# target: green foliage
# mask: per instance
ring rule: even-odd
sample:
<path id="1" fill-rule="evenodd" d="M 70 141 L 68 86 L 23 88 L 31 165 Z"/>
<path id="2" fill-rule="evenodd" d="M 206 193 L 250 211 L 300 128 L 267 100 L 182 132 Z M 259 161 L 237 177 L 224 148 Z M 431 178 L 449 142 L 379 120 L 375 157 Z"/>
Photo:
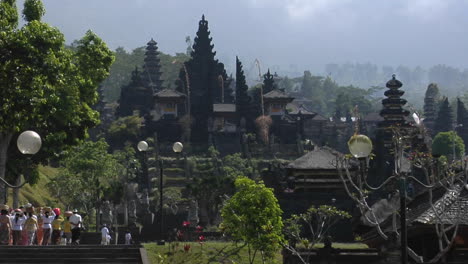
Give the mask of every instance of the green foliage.
<path id="1" fill-rule="evenodd" d="M 323 205 L 318 207 L 312 206 L 304 213 L 299 215 L 293 215 L 285 221 L 285 225 L 284 232 L 291 245 L 298 242 L 302 243 L 302 246 L 308 249 L 312 248 L 317 243 L 323 241 L 329 229 L 335 225 L 339 220 L 351 218 L 350 214 L 344 211 L 340 210 L 333 206 Z M 307 238 L 303 236 L 307 234 Z"/>
<path id="2" fill-rule="evenodd" d="M 128 53 L 124 48 L 120 47 L 115 50 L 115 62 L 111 68 L 109 77 L 102 83 L 105 99 L 108 102 L 113 102 L 118 100 L 120 95 L 121 87 L 128 84 L 131 78 L 131 73 L 135 68 L 135 66 L 142 68 L 145 55 L 145 47 L 139 47 Z M 189 57 L 183 53 L 176 53 L 175 56 L 159 52 L 159 56 L 162 74 L 160 78 L 164 80 L 163 85 L 166 88 L 173 88 L 173 84 L 178 78 L 179 70 L 182 66 L 183 62 L 187 61 Z"/>
<path id="3" fill-rule="evenodd" d="M 40 21 L 42 17 L 45 13 L 45 9 L 41 1 L 39 0 L 25 0 L 24 4 L 23 15 L 24 19 L 28 22 L 34 21 L 35 20 Z"/>
<path id="4" fill-rule="evenodd" d="M 341 112 L 341 117 L 345 116 L 352 111 L 352 110 L 357 104 L 360 114 L 366 114 L 371 113 L 375 109 L 372 101 L 369 99 L 371 90 L 367 91 L 353 86 L 349 86 L 347 87 L 341 87 L 337 89 L 337 95 L 335 101 L 336 110 Z"/>
<path id="5" fill-rule="evenodd" d="M 208 219 L 199 219 L 206 226 L 215 224 L 216 219 L 219 215 L 220 208 L 225 199 L 225 195 L 231 195 L 234 191 L 234 180 L 235 179 L 222 172 L 223 167 L 221 164 L 221 160 L 219 157 L 219 153 L 214 147 L 210 147 L 207 154 L 208 157 L 204 159 L 199 158 L 195 159 L 193 175 L 193 180 L 187 187 L 193 197 L 198 201 L 201 208 L 207 212 Z"/>
<path id="6" fill-rule="evenodd" d="M 252 180 L 245 177 L 239 177 L 235 182 L 237 191 L 226 203 L 222 210 L 223 221 L 221 227 L 225 232 L 231 235 L 234 239 L 242 241 L 254 250 L 249 259 L 251 264 L 255 260 L 255 252 L 259 251 L 267 258 L 271 258 L 280 246 L 283 239 L 282 232 L 283 224 L 281 216 L 282 212 L 271 188 L 267 188 L 262 182 L 257 183 Z"/>
<path id="7" fill-rule="evenodd" d="M 252 166 L 251 161 L 247 159 L 243 159 L 241 153 L 236 153 L 234 154 L 225 156 L 223 159 L 223 170 L 227 177 L 232 178 L 230 179 L 235 179 L 242 176 L 253 176 L 254 172 L 254 168 Z"/>
<path id="8" fill-rule="evenodd" d="M 0 3 L 0 37 L 3 39 L 7 34 L 12 33 L 8 31 L 14 29 L 17 27 L 18 23 L 18 12 L 16 6 L 16 1 L 14 0 L 1 0 Z"/>
<path id="9" fill-rule="evenodd" d="M 140 129 L 143 121 L 143 117 L 133 116 L 126 116 L 128 117 L 123 117 L 116 120 L 112 122 L 107 133 L 107 139 L 110 145 L 114 148 L 119 148 L 123 146 L 126 142 L 135 143 L 138 141 L 140 133 Z"/>
<path id="10" fill-rule="evenodd" d="M 7 52 L 1 52 L 0 74 L 1 92 L 0 102 L 2 114 L 0 118 L 0 133 L 9 134 L 32 128 L 43 136 L 43 147 L 35 159 L 44 159 L 70 145 L 86 137 L 87 129 L 98 123 L 98 113 L 90 108 L 97 100 L 96 87 L 106 77 L 113 59 L 113 55 L 96 35 L 88 32 L 77 47 L 77 53 L 65 48 L 63 34 L 57 29 L 37 20 L 33 20 L 19 29 L 13 28 L 7 32 L 0 33 L 0 49 Z M 27 2 L 32 8 L 41 2 Z M 0 25 L 5 21 L 5 17 L 1 17 Z"/>
<path id="11" fill-rule="evenodd" d="M 244 72 L 242 68 L 242 64 L 238 58 L 237 56 L 236 59 L 236 103 L 239 114 L 242 117 L 247 118 L 250 106 L 251 99 L 249 95 L 248 94 L 248 86 L 247 86 L 245 77 Z"/>
<path id="12" fill-rule="evenodd" d="M 77 65 L 80 76 L 87 77 L 80 80 L 80 99 L 91 103 L 91 105 L 97 103 L 98 96 L 96 88 L 109 74 L 109 68 L 115 59 L 112 51 L 109 50 L 106 45 L 96 34 L 89 30 L 88 30 L 83 38 L 78 41 L 78 45 L 76 47 L 76 56 L 75 60 Z"/>
<path id="13" fill-rule="evenodd" d="M 325 77 L 312 75 L 310 71 L 305 71 L 302 77 L 290 79 L 285 77 L 280 85 L 294 94 L 296 98 L 304 98 L 309 100 L 303 103 L 307 108 L 326 116 L 337 116 L 344 117 L 353 109 L 355 105 L 358 105 L 361 114 L 366 114 L 381 108 L 380 99 L 373 96 L 383 87 L 373 86 L 366 90 L 353 86 L 341 86 L 337 83 L 329 76 Z"/>
<path id="14" fill-rule="evenodd" d="M 463 102 L 460 98 L 457 98 L 457 124 L 462 126 L 463 127 L 467 126 L 468 124 L 468 113 Z"/>
<path id="15" fill-rule="evenodd" d="M 445 97 L 442 101 L 439 108 L 437 118 L 436 118 L 434 127 L 435 133 L 451 131 L 453 128 L 453 114 L 447 97 Z"/>
<path id="16" fill-rule="evenodd" d="M 257 84 L 259 85 L 252 86 L 248 91 L 248 93 L 251 99 L 251 106 L 249 109 L 249 116 L 255 117 L 256 118 L 262 114 L 262 108 L 261 101 L 262 103 L 261 96 L 261 84 Z M 253 132 L 253 129 L 251 129 L 250 132 Z M 254 127 L 254 124 L 250 126 Z"/>
<path id="17" fill-rule="evenodd" d="M 465 146 L 462 138 L 457 135 L 455 131 L 450 131 L 446 132 L 441 132 L 436 135 L 433 140 L 432 147 L 432 151 L 434 155 L 451 156 L 449 157 L 456 158 L 453 157 L 454 149 L 456 157 L 460 158 L 464 156 L 465 150 Z"/>
<path id="18" fill-rule="evenodd" d="M 176 187 L 169 187 L 164 189 L 163 196 L 163 200 L 164 202 L 163 207 L 171 210 L 174 215 L 178 212 L 178 204 L 180 204 L 183 200 L 182 196 L 181 189 Z"/>
<path id="19" fill-rule="evenodd" d="M 124 167 L 114 155 L 108 153 L 108 144 L 102 139 L 96 142 L 86 141 L 78 146 L 74 147 L 71 151 L 67 153 L 62 165 L 56 178 L 52 180 L 49 186 L 53 191 L 54 195 L 68 208 L 78 208 L 90 214 L 93 208 L 97 208 L 98 202 L 101 198 L 110 198 L 113 192 L 120 190 L 122 182 L 118 175 L 123 175 Z"/>
<path id="20" fill-rule="evenodd" d="M 64 36 L 58 29 L 39 21 L 45 10 L 39 0 L 25 0 L 24 15 L 29 22 L 17 29 L 18 16 L 14 1 L 0 1 L 0 111 L 0 146 L 1 150 L 0 178 L 5 176 L 3 169 L 8 158 L 13 162 L 9 164 L 8 174 L 28 168 L 34 169 L 34 165 L 48 160 L 70 146 L 76 144 L 87 136 L 87 129 L 94 126 L 99 122 L 99 114 L 90 108 L 97 100 L 96 87 L 107 75 L 113 60 L 113 54 L 108 49 L 104 42 L 95 35 L 89 32 L 78 43 L 75 51 L 66 48 L 64 44 Z M 33 164 L 28 166 L 18 161 L 18 153 L 16 149 L 9 147 L 8 152 L 2 151 L 9 146 L 11 141 L 19 132 L 32 128 L 42 136 L 43 144 L 40 152 L 32 158 Z M 11 166 L 17 164 L 17 169 Z"/>
<path id="21" fill-rule="evenodd" d="M 205 264 L 209 263 L 212 264 L 216 263 L 243 264 L 249 262 L 248 249 L 243 245 L 231 242 L 218 242 L 208 241 L 201 246 L 199 243 L 193 242 L 184 243 L 172 242 L 170 246 L 160 246 L 155 243 L 144 243 L 143 245 L 147 252 L 150 263 L 157 264 Z M 276 264 L 282 263 L 282 256 L 280 250 L 277 250 L 274 255 L 274 259 L 272 259 L 267 263 Z M 186 253 L 183 248 L 185 244 L 190 245 L 190 250 Z M 262 263 L 262 260 L 258 258 L 254 263 L 258 264 Z"/>

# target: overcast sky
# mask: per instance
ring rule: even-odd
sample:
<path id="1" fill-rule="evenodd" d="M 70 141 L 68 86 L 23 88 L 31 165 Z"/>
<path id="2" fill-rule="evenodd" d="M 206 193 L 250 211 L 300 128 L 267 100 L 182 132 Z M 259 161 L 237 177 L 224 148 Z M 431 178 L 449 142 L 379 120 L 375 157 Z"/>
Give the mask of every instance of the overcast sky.
<path id="1" fill-rule="evenodd" d="M 185 36 L 194 37 L 202 14 L 206 15 L 218 58 L 233 70 L 236 54 L 243 60 L 247 71 L 256 57 L 261 63 L 263 68 L 277 66 L 287 71 L 296 66 L 298 73 L 308 68 L 320 73 L 328 63 L 368 63 L 396 66 L 400 65 L 429 67 L 436 64 L 444 64 L 461 68 L 468 68 L 468 1 L 464 0 L 43 0 L 47 12 L 44 20 L 62 31 L 69 42 L 79 38 L 90 28 L 105 40 L 112 49 L 122 46 L 128 50 L 145 45 L 151 37 L 156 40 L 161 51 L 167 53 L 184 52 L 186 48 Z"/>

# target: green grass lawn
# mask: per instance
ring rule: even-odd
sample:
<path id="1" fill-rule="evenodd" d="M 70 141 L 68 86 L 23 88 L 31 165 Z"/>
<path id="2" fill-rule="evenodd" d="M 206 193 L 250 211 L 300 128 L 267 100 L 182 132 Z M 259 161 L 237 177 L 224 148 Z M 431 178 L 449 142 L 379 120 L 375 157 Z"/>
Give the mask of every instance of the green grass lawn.
<path id="1" fill-rule="evenodd" d="M 199 243 L 193 242 L 179 242 L 176 247 L 176 242 L 171 246 L 167 242 L 165 246 L 159 246 L 155 243 L 148 243 L 143 245 L 147 251 L 149 260 L 153 264 L 205 264 L 211 263 L 240 264 L 249 263 L 248 247 L 242 244 L 238 244 L 231 242 L 208 242 L 204 243 L 203 248 Z M 279 249 L 273 260 L 269 260 L 264 263 L 276 264 L 282 263 L 282 257 Z M 262 263 L 261 256 L 257 253 L 255 264 Z M 184 245 L 189 244 L 191 249 L 187 252 L 184 251 Z"/>
<path id="2" fill-rule="evenodd" d="M 342 249 L 366 249 L 370 248 L 365 244 L 361 243 L 333 243 L 332 246 L 333 248 Z M 322 243 L 318 243 L 314 245 L 314 248 L 323 248 L 324 246 L 324 244 Z"/>
<path id="3" fill-rule="evenodd" d="M 58 172 L 56 168 L 45 166 L 39 166 L 39 172 L 40 178 L 38 183 L 32 186 L 28 184 L 24 185 L 20 190 L 19 195 L 19 204 L 23 205 L 29 202 L 36 206 L 47 206 L 58 207 L 63 208 L 63 204 L 51 195 L 51 189 L 50 191 L 46 184 L 52 180 Z M 11 205 L 12 201 L 12 191 L 9 187 L 8 200 L 8 204 Z"/>

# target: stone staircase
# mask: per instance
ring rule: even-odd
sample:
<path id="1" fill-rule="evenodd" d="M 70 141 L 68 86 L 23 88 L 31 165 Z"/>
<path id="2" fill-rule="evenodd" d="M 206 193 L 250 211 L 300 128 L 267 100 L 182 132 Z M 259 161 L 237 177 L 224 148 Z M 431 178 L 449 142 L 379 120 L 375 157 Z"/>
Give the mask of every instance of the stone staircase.
<path id="1" fill-rule="evenodd" d="M 102 264 L 106 263 L 115 264 L 144 264 L 149 263 L 147 259 L 146 251 L 138 245 L 125 246 L 127 245 L 111 245 L 107 246 L 93 245 L 80 245 L 78 246 L 0 246 L 0 263 L 24 264 L 29 263 L 41 264 L 62 263 L 85 263 Z"/>
<path id="2" fill-rule="evenodd" d="M 183 158 L 179 158 L 177 159 L 173 158 L 163 157 L 164 163 L 164 187 L 166 191 L 169 189 L 174 189 L 181 193 L 183 198 L 187 198 L 186 193 L 186 187 L 189 182 L 186 177 L 185 168 L 185 163 Z M 157 178 L 153 178 L 153 187 L 159 187 L 159 174 L 156 174 Z"/>

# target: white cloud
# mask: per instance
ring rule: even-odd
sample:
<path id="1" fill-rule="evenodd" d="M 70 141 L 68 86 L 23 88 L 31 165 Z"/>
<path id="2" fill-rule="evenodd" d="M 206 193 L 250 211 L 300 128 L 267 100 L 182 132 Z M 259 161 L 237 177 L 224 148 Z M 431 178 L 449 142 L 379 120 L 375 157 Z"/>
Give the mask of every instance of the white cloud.
<path id="1" fill-rule="evenodd" d="M 335 11 L 346 5 L 351 0 L 248 0 L 249 4 L 253 7 L 262 8 L 279 8 L 284 9 L 289 18 L 296 20 L 300 20 L 312 18 L 325 14 L 327 14 L 331 11 Z"/>
<path id="2" fill-rule="evenodd" d="M 290 18 L 295 19 L 304 19 L 317 16 L 323 13 L 328 12 L 332 9 L 336 8 L 339 4 L 346 1 L 324 0 L 286 0 L 286 9 L 288 14 Z"/>
<path id="3" fill-rule="evenodd" d="M 406 0 L 401 13 L 409 17 L 414 18 L 421 20 L 426 21 L 438 20 L 447 10 L 450 4 L 450 0 Z"/>

